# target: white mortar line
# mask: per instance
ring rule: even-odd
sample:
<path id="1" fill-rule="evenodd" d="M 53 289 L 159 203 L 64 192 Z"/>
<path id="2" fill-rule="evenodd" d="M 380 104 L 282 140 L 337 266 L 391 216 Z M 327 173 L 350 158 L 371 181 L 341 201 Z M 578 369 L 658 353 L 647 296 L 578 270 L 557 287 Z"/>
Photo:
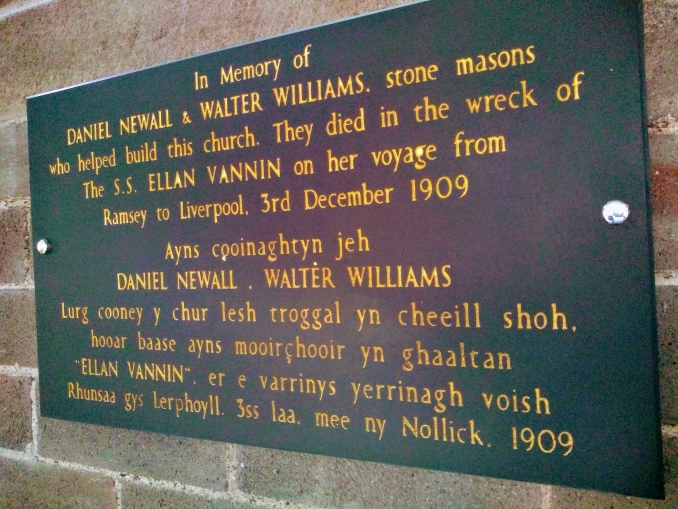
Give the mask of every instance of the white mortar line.
<path id="1" fill-rule="evenodd" d="M 666 127 L 652 127 L 648 128 L 648 133 L 655 135 L 672 135 L 678 133 L 678 126 L 674 125 L 670 125 Z"/>
<path id="2" fill-rule="evenodd" d="M 235 485 L 237 479 L 236 475 L 238 466 L 236 446 L 230 443 L 227 447 L 227 451 L 224 458 L 227 470 L 229 473 L 229 490 L 233 489 L 239 492 L 239 487 Z M 231 487 L 231 481 L 233 481 L 234 485 L 235 486 Z"/>
<path id="3" fill-rule="evenodd" d="M 121 483 L 119 478 L 114 479 L 114 488 L 116 495 L 116 508 L 118 509 L 122 509 L 122 483 Z"/>
<path id="4" fill-rule="evenodd" d="M 31 414 L 32 436 L 33 437 L 31 451 L 27 446 L 27 451 L 36 456 L 38 455 L 39 433 L 38 408 L 39 403 L 37 395 L 37 386 L 38 380 L 37 376 L 32 378 L 31 383 L 31 391 L 30 395 L 31 399 Z"/>
<path id="5" fill-rule="evenodd" d="M 24 1 L 16 1 L 3 8 L 0 8 L 0 20 L 30 9 L 46 4 L 54 2 L 56 0 L 26 0 Z"/>
<path id="6" fill-rule="evenodd" d="M 17 451 L 8 449 L 0 448 L 0 457 L 28 463 L 41 463 L 56 466 L 60 466 L 72 470 L 93 474 L 97 474 L 113 478 L 114 479 L 122 477 L 124 474 L 106 469 L 103 469 L 60 460 L 58 461 L 48 458 L 42 457 L 38 455 L 31 455 Z"/>
<path id="7" fill-rule="evenodd" d="M 648 128 L 648 133 L 658 135 L 668 134 L 672 135 L 678 133 L 678 125 L 675 120 L 664 127 L 652 127 Z"/>
<path id="8" fill-rule="evenodd" d="M 4 209 L 12 207 L 30 207 L 30 197 L 21 196 L 23 197 L 14 197 L 0 200 L 0 209 Z"/>
<path id="9" fill-rule="evenodd" d="M 22 283 L 6 284 L 0 284 L 0 290 L 16 290 L 31 289 L 35 289 L 34 281 L 26 281 Z"/>
<path id="10" fill-rule="evenodd" d="M 9 125 L 15 124 L 26 123 L 27 121 L 27 117 L 25 116 L 19 116 L 21 117 L 16 117 L 9 120 L 0 121 L 0 128 Z"/>
<path id="11" fill-rule="evenodd" d="M 134 474 L 119 472 L 103 468 L 93 467 L 76 463 L 48 458 L 37 455 L 31 455 L 24 452 L 0 448 L 0 457 L 27 463 L 40 463 L 64 468 L 85 473 L 96 474 L 112 478 L 116 484 L 115 490 L 121 493 L 123 483 L 127 483 L 191 494 L 213 499 L 230 500 L 234 502 L 243 503 L 262 509 L 287 509 L 291 508 L 302 509 L 321 509 L 314 506 L 298 504 L 291 505 L 286 501 L 243 493 L 238 490 L 216 491 L 201 487 L 189 485 L 173 481 L 158 480 Z M 122 509 L 121 496 L 117 508 Z"/>
<path id="12" fill-rule="evenodd" d="M 549 485 L 542 485 L 541 487 L 542 505 L 542 509 L 552 509 L 552 487 Z"/>
<path id="13" fill-rule="evenodd" d="M 15 377 L 30 377 L 36 379 L 38 378 L 38 369 L 36 368 L 22 367 L 17 364 L 15 365 L 0 365 L 0 375 L 10 376 Z"/>
<path id="14" fill-rule="evenodd" d="M 678 271 L 657 271 L 655 274 L 655 286 L 674 286 L 678 285 Z"/>

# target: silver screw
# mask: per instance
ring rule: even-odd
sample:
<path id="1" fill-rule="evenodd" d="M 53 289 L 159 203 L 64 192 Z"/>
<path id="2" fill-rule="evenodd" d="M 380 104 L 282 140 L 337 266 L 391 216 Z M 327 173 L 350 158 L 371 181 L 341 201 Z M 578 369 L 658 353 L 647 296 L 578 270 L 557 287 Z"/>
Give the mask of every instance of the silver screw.
<path id="1" fill-rule="evenodd" d="M 48 240 L 44 239 L 40 239 L 36 244 L 36 248 L 39 254 L 45 255 L 46 254 L 51 250 L 51 246 Z"/>
<path id="2" fill-rule="evenodd" d="M 629 205 L 619 200 L 613 200 L 608 202 L 603 206 L 602 215 L 607 223 L 613 225 L 618 225 L 624 223 L 629 217 Z"/>

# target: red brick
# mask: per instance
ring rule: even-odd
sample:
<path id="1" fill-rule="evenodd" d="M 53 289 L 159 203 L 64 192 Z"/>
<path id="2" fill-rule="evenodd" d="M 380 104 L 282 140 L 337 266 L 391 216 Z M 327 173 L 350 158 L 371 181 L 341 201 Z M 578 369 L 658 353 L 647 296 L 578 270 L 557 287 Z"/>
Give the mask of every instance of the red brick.
<path id="1" fill-rule="evenodd" d="M 173 490 L 165 489 L 130 483 L 123 483 L 122 495 L 123 509 L 235 509 L 256 508 L 256 504 L 248 503 L 239 503 L 231 500 L 214 498 Z"/>
<path id="2" fill-rule="evenodd" d="M 659 363 L 660 391 L 661 395 L 662 421 L 666 424 L 678 424 L 678 287 L 674 286 L 657 287 L 657 307 L 659 350 L 660 350 Z"/>
<path id="3" fill-rule="evenodd" d="M 0 290 L 0 364 L 7 365 L 19 364 L 20 366 L 37 367 L 37 347 L 34 290 Z"/>
<path id="4" fill-rule="evenodd" d="M 116 497 L 113 479 L 86 473 L 77 472 L 57 466 L 37 463 L 26 463 L 0 458 L 0 508 L 9 509 L 116 509 Z"/>
<path id="5" fill-rule="evenodd" d="M 678 133 L 659 129 L 652 129 L 649 134 L 651 167 L 650 171 L 651 179 L 651 191 L 653 212 L 655 218 L 669 216 L 674 217 L 678 216 Z"/>
<path id="6" fill-rule="evenodd" d="M 223 443 L 150 433 L 132 431 L 109 427 L 71 422 L 56 419 L 40 418 L 40 441 L 38 449 L 40 454 L 46 457 L 164 480 L 203 487 L 224 492 L 228 487 L 229 471 L 226 464 L 226 459 L 229 445 Z"/>
<path id="7" fill-rule="evenodd" d="M 30 389 L 31 380 L 27 378 L 11 377 L 0 375 L 0 419 L 0 447 L 8 448 L 23 451 L 32 440 L 32 435 Z"/>
<path id="8" fill-rule="evenodd" d="M 671 115 L 678 118 L 678 75 L 674 72 L 678 65 L 678 11 L 678 4 L 673 0 L 645 0 L 644 5 L 645 18 L 644 22 L 646 75 L 648 114 L 651 122 Z"/>
<path id="9" fill-rule="evenodd" d="M 358 0 L 329 2 L 320 0 L 257 0 L 237 1 L 203 0 L 197 4 L 159 0 L 134 1 L 130 0 L 115 0 L 94 3 L 88 0 L 60 0 L 10 17 L 0 22 L 0 67 L 3 85 L 0 89 L 0 120 L 25 116 L 25 96 L 47 91 L 160 63 L 335 20 L 368 11 L 404 3 L 406 0 Z"/>
<path id="10" fill-rule="evenodd" d="M 29 179 L 27 141 L 27 130 L 25 121 L 19 121 L 0 124 L 0 199 L 22 197 L 28 197 L 30 193 L 29 188 Z"/>
<path id="11" fill-rule="evenodd" d="M 0 201 L 0 284 L 7 283 L 23 283 L 32 272 L 32 264 L 29 251 L 29 238 L 28 208 L 24 206 L 7 206 Z"/>
<path id="12" fill-rule="evenodd" d="M 239 476 L 240 488 L 247 493 L 279 499 L 297 504 L 308 504 L 320 507 L 372 508 L 463 509 L 542 509 L 541 486 L 533 484 L 395 466 L 252 447 L 242 446 L 239 451 L 241 466 Z"/>

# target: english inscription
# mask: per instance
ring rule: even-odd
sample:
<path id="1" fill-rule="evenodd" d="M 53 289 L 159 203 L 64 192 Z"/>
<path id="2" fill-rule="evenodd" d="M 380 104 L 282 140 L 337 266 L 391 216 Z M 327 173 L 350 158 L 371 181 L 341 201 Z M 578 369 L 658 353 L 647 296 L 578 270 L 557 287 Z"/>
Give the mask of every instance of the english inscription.
<path id="1" fill-rule="evenodd" d="M 663 496 L 651 251 L 648 226 L 638 2 L 613 0 L 532 3 L 491 0 L 448 2 L 432 0 L 28 98 L 33 239 L 47 238 L 54 249 L 47 255 L 34 254 L 42 415 L 76 421 L 388 463 L 655 497 Z M 601 217 L 602 204 L 614 198 L 630 203 L 630 221 L 612 228 Z"/>

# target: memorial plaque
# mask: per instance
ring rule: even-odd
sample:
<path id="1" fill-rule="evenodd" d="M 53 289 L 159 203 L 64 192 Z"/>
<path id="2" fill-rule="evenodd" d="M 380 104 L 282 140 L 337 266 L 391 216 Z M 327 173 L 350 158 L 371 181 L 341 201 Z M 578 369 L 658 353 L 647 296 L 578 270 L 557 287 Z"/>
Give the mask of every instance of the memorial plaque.
<path id="1" fill-rule="evenodd" d="M 41 402 L 42 415 L 67 420 L 349 458 L 652 497 L 663 497 L 652 255 L 649 223 L 640 2 L 626 0 L 517 2 L 482 0 L 418 3 L 28 98 L 28 117 Z"/>

